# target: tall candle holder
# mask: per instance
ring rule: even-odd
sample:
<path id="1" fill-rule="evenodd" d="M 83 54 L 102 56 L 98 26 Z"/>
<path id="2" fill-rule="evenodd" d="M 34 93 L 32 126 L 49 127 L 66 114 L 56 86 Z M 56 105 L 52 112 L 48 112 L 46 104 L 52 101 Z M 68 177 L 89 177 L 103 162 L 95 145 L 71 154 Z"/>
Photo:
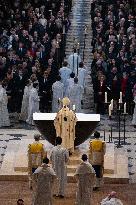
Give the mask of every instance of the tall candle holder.
<path id="1" fill-rule="evenodd" d="M 83 61 L 84 63 L 85 53 L 86 42 L 87 30 L 87 26 L 85 26 L 84 33 L 84 41 L 83 54 Z"/>
<path id="2" fill-rule="evenodd" d="M 123 128 L 124 126 L 123 133 L 123 137 L 124 141 L 123 139 L 124 143 L 125 146 L 126 142 L 126 116 L 129 114 L 125 112 L 123 114 L 123 121 L 124 125 Z"/>
<path id="3" fill-rule="evenodd" d="M 121 128 L 120 130 L 121 126 L 121 117 L 122 113 L 121 112 L 123 103 L 119 100 L 117 112 L 118 118 L 118 143 L 117 148 L 121 148 L 122 147 L 121 142 Z"/>

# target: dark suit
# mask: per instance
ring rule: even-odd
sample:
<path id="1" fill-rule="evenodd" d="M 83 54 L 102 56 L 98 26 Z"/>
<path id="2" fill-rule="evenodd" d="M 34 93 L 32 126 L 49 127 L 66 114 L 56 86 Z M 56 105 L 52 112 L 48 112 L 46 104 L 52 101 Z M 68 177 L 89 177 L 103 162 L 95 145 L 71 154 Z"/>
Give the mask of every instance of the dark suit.
<path id="1" fill-rule="evenodd" d="M 51 82 L 49 78 L 47 78 L 45 79 L 44 77 L 40 77 L 42 78 L 39 78 L 39 87 L 40 103 L 40 111 L 43 112 L 48 112 L 50 111 L 51 101 Z"/>

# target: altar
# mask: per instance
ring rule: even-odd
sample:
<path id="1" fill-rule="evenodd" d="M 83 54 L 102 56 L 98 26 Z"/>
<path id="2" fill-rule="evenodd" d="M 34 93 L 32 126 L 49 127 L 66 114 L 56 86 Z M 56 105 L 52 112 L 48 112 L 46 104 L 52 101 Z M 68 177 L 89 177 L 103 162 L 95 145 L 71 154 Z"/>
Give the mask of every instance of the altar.
<path id="1" fill-rule="evenodd" d="M 77 123 L 75 129 L 75 137 L 76 135 L 75 142 L 75 146 L 79 145 L 87 140 L 95 130 L 97 126 L 100 121 L 100 115 L 98 114 L 92 114 L 76 113 L 77 121 Z M 54 124 L 54 120 L 56 116 L 56 113 L 34 113 L 33 115 L 33 119 L 36 126 L 39 131 L 46 140 L 52 144 L 55 145 L 56 132 L 55 129 Z"/>

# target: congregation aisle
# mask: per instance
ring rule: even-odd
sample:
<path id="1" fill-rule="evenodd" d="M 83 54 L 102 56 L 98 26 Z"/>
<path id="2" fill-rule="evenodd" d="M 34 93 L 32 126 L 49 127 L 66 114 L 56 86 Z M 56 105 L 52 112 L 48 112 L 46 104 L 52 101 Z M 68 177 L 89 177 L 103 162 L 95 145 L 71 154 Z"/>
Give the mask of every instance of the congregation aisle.
<path id="1" fill-rule="evenodd" d="M 68 59 L 68 56 L 72 53 L 73 49 L 74 43 L 75 42 L 79 43 L 79 47 L 80 47 L 79 53 L 81 57 L 82 62 L 83 60 L 83 51 L 84 53 L 84 61 L 85 65 L 87 68 L 87 73 L 86 80 L 85 93 L 83 97 L 83 108 L 82 112 L 87 113 L 92 113 L 93 111 L 93 104 L 94 106 L 93 99 L 93 89 L 91 81 L 90 72 L 91 74 L 91 61 L 92 57 L 91 40 L 92 36 L 91 29 L 91 15 L 90 17 L 91 1 L 89 0 L 73 0 L 72 12 L 70 13 L 70 17 L 71 25 L 67 35 L 66 46 L 66 59 Z M 85 27 L 87 27 L 86 33 L 87 31 L 86 38 L 85 37 Z M 85 44 L 85 50 L 84 47 L 84 42 Z M 85 38 L 85 43 L 84 41 Z"/>

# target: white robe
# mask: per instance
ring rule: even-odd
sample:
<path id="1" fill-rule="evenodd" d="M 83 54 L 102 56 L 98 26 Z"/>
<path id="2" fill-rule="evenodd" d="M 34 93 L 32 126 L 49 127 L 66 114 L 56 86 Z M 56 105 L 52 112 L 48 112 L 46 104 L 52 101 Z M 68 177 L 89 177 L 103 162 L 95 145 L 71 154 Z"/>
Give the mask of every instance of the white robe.
<path id="1" fill-rule="evenodd" d="M 28 119 L 25 121 L 29 124 L 33 124 L 33 113 L 38 112 L 39 112 L 39 99 L 38 92 L 36 88 L 32 88 L 30 91 L 29 100 L 28 115 Z"/>
<path id="2" fill-rule="evenodd" d="M 86 69 L 82 68 L 79 68 L 78 73 L 78 84 L 81 85 L 84 89 L 85 87 L 85 80 L 87 73 Z"/>
<path id="3" fill-rule="evenodd" d="M 53 169 L 47 165 L 45 164 L 41 167 L 37 168 L 33 175 L 33 185 L 34 183 L 33 196 L 32 205 L 52 205 L 52 187 L 56 177 L 56 175 Z"/>
<path id="4" fill-rule="evenodd" d="M 9 114 L 8 111 L 7 106 L 8 100 L 7 96 L 6 91 L 1 85 L 0 88 L 0 127 L 6 126 L 10 126 Z"/>
<path id="5" fill-rule="evenodd" d="M 53 97 L 52 102 L 52 112 L 55 113 L 53 112 L 58 112 L 61 107 L 61 105 L 59 101 L 59 99 L 62 100 L 63 98 L 63 93 L 64 87 L 63 83 L 59 82 L 61 81 L 56 81 L 52 86 Z"/>
<path id="6" fill-rule="evenodd" d="M 29 98 L 31 87 L 32 86 L 25 86 L 24 91 L 24 93 L 22 103 L 21 112 L 20 116 L 20 120 L 25 121 L 26 121 L 26 120 L 28 117 L 28 112 L 29 102 Z"/>
<path id="7" fill-rule="evenodd" d="M 83 87 L 78 84 L 75 84 L 69 88 L 68 93 L 68 97 L 70 101 L 70 109 L 74 108 L 73 107 L 74 104 L 76 108 L 76 112 L 80 113 L 81 111 L 81 103 L 83 92 Z"/>
<path id="8" fill-rule="evenodd" d="M 76 203 L 74 204 L 79 205 L 91 205 L 91 199 L 92 191 L 94 183 L 95 176 L 95 172 L 92 166 L 89 162 L 81 162 L 81 163 L 77 168 L 75 175 L 77 179 L 77 188 L 76 199 Z"/>
<path id="9" fill-rule="evenodd" d="M 68 58 L 68 63 L 71 70 L 71 71 L 75 73 L 76 76 L 77 74 L 77 58 L 78 60 L 78 66 L 81 61 L 81 59 L 80 55 L 79 55 L 76 53 L 73 54 L 71 54 Z"/>
<path id="10" fill-rule="evenodd" d="M 135 106 L 133 115 L 132 124 L 135 125 L 136 125 L 136 95 L 134 98 Z"/>
<path id="11" fill-rule="evenodd" d="M 107 196 L 106 198 L 102 200 L 101 205 L 123 205 L 123 203 L 118 199 L 117 198 L 113 198 L 109 199 Z"/>
<path id="12" fill-rule="evenodd" d="M 67 67 L 63 67 L 61 68 L 60 68 L 59 72 L 61 77 L 61 81 L 64 85 L 64 87 L 66 87 L 66 83 L 67 79 L 71 78 L 70 77 L 71 71 L 71 69 Z"/>
<path id="13" fill-rule="evenodd" d="M 57 194 L 60 195 L 64 196 L 65 194 L 65 188 L 67 180 L 67 170 L 66 163 L 68 162 L 69 158 L 69 153 L 67 149 L 62 147 L 61 145 L 58 145 L 56 146 L 52 149 L 51 156 L 50 158 L 52 162 L 52 166 L 58 178 L 58 185 L 57 190 L 58 188 Z"/>
<path id="14" fill-rule="evenodd" d="M 72 87 L 74 84 L 74 78 L 69 78 L 68 80 L 67 78 L 66 85 L 64 92 L 64 97 L 68 97 L 68 95 L 70 87 Z"/>

